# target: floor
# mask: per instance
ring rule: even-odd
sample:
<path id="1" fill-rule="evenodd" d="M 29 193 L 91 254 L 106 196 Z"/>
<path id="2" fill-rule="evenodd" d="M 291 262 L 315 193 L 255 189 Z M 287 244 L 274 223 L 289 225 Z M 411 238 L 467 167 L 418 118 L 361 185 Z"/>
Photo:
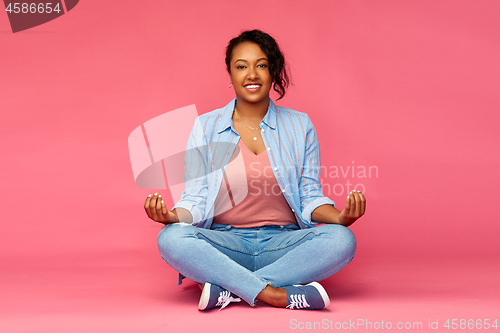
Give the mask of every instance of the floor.
<path id="1" fill-rule="evenodd" d="M 352 263 L 336 275 L 322 282 L 331 299 L 331 305 L 323 311 L 311 311 L 280 309 L 261 304 L 252 309 L 245 303 L 232 304 L 220 312 L 215 310 L 204 312 L 197 311 L 200 288 L 190 280 L 177 287 L 177 274 L 161 260 L 155 247 L 117 252 L 81 253 L 33 256 L 29 259 L 2 254 L 2 267 L 7 267 L 6 273 L 1 275 L 0 332 L 215 332 L 285 332 L 297 330 L 348 330 L 369 331 L 388 328 L 427 331 L 430 325 L 438 331 L 449 331 L 445 326 L 447 319 L 455 319 L 459 329 L 461 319 L 474 320 L 466 330 L 471 331 L 478 319 L 483 324 L 487 318 L 491 326 L 500 315 L 500 290 L 498 280 L 498 259 L 483 257 L 426 257 L 359 253 Z"/>

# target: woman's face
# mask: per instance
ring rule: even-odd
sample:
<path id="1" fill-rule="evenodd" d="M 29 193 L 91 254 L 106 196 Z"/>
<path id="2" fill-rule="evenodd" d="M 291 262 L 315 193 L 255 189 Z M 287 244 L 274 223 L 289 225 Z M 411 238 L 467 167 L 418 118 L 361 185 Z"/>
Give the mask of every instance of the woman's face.
<path id="1" fill-rule="evenodd" d="M 257 44 L 250 42 L 245 42 L 240 44 L 233 49 L 230 67 L 231 72 L 230 77 L 238 100 L 242 100 L 251 103 L 256 103 L 269 99 L 269 94 L 272 83 L 272 79 L 268 67 L 268 60 L 266 55 Z"/>

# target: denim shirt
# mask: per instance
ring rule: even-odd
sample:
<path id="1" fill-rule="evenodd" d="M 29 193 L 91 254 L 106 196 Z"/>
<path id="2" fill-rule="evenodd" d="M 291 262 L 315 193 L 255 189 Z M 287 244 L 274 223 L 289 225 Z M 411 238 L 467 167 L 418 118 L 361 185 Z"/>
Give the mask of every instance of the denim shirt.
<path id="1" fill-rule="evenodd" d="M 274 175 L 279 186 L 297 221 L 300 228 L 314 227 L 316 223 L 311 220 L 311 214 L 319 206 L 326 204 L 336 205 L 333 201 L 323 195 L 320 182 L 320 150 L 315 129 L 308 115 L 297 111 L 275 105 L 270 98 L 268 110 L 260 124 L 262 138 L 268 154 Z M 196 119 L 188 140 L 184 162 L 184 178 L 185 188 L 174 208 L 183 208 L 189 211 L 193 218 L 192 224 L 197 227 L 210 228 L 213 219 L 214 209 L 214 203 L 222 183 L 225 167 L 229 163 L 240 137 L 234 127 L 232 115 L 236 101 L 236 98 L 224 107 L 202 115 Z"/>

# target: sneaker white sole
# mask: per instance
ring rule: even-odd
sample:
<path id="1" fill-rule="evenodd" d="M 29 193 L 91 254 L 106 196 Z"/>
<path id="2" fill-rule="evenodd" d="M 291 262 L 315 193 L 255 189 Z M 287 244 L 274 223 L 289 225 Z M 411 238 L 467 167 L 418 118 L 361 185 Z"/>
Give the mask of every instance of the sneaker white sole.
<path id="1" fill-rule="evenodd" d="M 325 306 L 325 308 L 329 306 L 330 304 L 330 300 L 328 295 L 326 291 L 322 285 L 317 282 L 311 282 L 313 283 L 308 284 L 314 286 L 319 292 L 324 302 Z"/>
<path id="2" fill-rule="evenodd" d="M 200 299 L 198 307 L 199 310 L 205 310 L 208 305 L 208 303 L 210 299 L 210 294 L 211 284 L 207 282 L 204 285 Z"/>
<path id="3" fill-rule="evenodd" d="M 313 282 L 308 284 L 306 284 L 314 287 L 317 289 L 321 296 L 325 305 L 324 308 L 328 307 L 330 304 L 330 300 L 328 295 L 325 289 L 324 289 L 322 285 L 317 282 Z M 302 286 L 300 285 L 294 285 L 297 286 Z"/>

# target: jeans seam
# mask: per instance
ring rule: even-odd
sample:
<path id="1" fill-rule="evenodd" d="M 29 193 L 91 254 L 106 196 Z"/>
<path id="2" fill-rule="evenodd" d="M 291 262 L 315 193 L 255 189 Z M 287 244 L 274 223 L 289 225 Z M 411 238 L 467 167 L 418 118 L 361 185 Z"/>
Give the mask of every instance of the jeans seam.
<path id="1" fill-rule="evenodd" d="M 222 244 L 208 237 L 203 233 L 199 231 L 195 231 L 193 235 L 198 238 L 199 238 L 198 235 L 200 235 L 208 241 L 209 241 L 219 246 L 227 249 L 233 251 L 249 255 L 250 255 L 254 254 L 246 251 L 242 251 L 241 249 L 234 248 L 236 247 L 229 246 L 226 244 Z"/>
<path id="2" fill-rule="evenodd" d="M 321 234 L 315 230 L 310 230 L 309 232 L 305 233 L 304 234 L 302 237 L 298 238 L 295 242 L 291 243 L 288 244 L 284 246 L 280 246 L 271 248 L 265 248 L 260 251 L 260 253 L 265 252 L 267 252 L 279 250 L 292 246 L 299 242 L 304 238 L 306 237 L 311 233 L 315 234 L 314 235 L 314 236 L 318 236 Z"/>

